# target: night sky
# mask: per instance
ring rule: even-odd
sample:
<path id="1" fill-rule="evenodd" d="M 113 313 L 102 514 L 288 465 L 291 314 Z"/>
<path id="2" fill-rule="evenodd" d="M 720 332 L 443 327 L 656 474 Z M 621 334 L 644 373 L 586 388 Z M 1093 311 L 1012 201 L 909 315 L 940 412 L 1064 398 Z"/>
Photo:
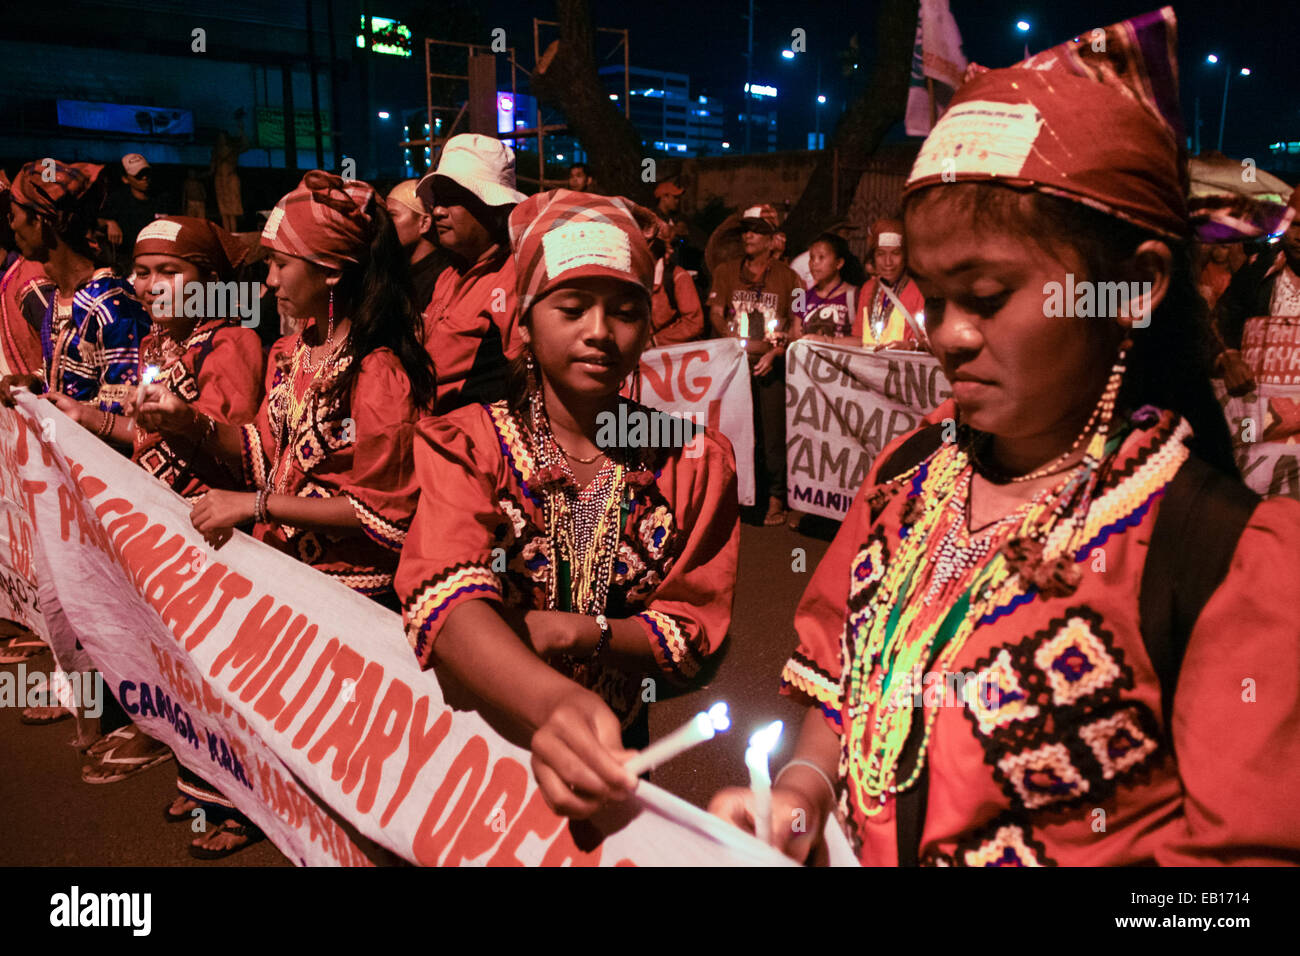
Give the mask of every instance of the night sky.
<path id="1" fill-rule="evenodd" d="M 1204 55 L 1214 51 L 1233 65 L 1224 152 L 1240 157 L 1254 155 L 1265 168 L 1264 150 L 1271 141 L 1300 139 L 1300 5 L 1294 0 L 1233 2 L 1174 3 L 1179 20 L 1180 68 L 1184 114 L 1190 131 L 1195 96 L 1201 97 L 1202 147 L 1211 148 L 1217 143 L 1224 66 L 1207 66 Z M 630 28 L 632 64 L 690 74 L 694 89 L 719 94 L 744 84 L 747 0 L 660 0 L 650 3 L 629 3 L 625 0 L 591 0 L 596 25 Z M 811 110 L 816 89 L 814 55 L 823 56 L 823 90 L 833 97 L 828 107 L 835 111 L 837 55 L 856 31 L 862 49 L 861 71 L 869 75 L 874 48 L 875 0 L 805 0 L 781 3 L 765 0 L 755 3 L 755 80 L 779 87 L 782 97 L 801 97 Z M 1032 53 L 1067 38 L 1156 7 L 1150 0 L 1089 0 L 1085 3 L 952 0 L 951 7 L 961 32 L 966 57 L 994 68 L 1022 59 L 1026 36 L 1016 31 L 1014 23 L 1022 18 L 1033 24 L 1027 40 Z M 553 3 L 512 3 L 488 0 L 474 4 L 486 25 L 504 25 L 530 62 L 532 16 L 554 18 Z M 808 36 L 808 58 L 788 62 L 779 57 L 795 27 L 804 27 Z M 1240 65 L 1252 68 L 1249 79 L 1236 75 Z"/>

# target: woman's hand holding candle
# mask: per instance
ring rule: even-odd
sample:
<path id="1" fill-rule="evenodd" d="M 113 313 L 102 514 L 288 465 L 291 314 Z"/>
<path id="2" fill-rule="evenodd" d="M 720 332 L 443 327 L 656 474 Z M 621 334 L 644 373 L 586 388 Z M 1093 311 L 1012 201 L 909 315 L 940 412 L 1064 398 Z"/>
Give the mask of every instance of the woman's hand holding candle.
<path id="1" fill-rule="evenodd" d="M 731 727 L 727 706 L 723 701 L 713 705 L 708 711 L 699 713 L 685 725 L 635 755 L 625 766 L 628 771 L 637 776 L 659 766 L 688 749 L 711 738 Z"/>
<path id="2" fill-rule="evenodd" d="M 136 412 L 138 427 L 155 432 L 163 432 L 174 435 L 188 435 L 196 428 L 197 416 L 191 406 L 178 397 L 163 385 L 155 383 L 141 386 Z"/>
<path id="3" fill-rule="evenodd" d="M 619 721 L 607 704 L 597 695 L 576 685 L 572 685 L 550 710 L 549 716 L 533 736 L 531 743 L 533 772 L 544 798 L 554 812 L 581 820 L 590 816 L 608 802 L 628 799 L 636 785 L 635 777 L 623 764 L 629 754 L 623 747 Z"/>

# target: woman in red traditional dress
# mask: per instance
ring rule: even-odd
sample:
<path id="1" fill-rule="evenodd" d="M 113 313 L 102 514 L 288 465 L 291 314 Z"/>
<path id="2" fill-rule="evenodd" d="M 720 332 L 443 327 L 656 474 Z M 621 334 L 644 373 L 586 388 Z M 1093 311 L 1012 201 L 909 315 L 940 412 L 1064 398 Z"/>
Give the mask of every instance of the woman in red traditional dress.
<path id="1" fill-rule="evenodd" d="M 133 273 L 136 295 L 149 312 L 154 325 L 141 344 L 140 380 L 160 382 L 169 392 L 219 423 L 240 426 L 252 421 L 261 403 L 264 358 L 258 333 L 239 324 L 236 297 L 226 295 L 249 251 L 245 243 L 207 220 L 184 217 L 162 217 L 147 225 L 137 237 L 133 252 Z M 170 822 L 192 821 L 194 811 L 201 809 L 212 827 L 190 842 L 190 854 L 203 860 L 223 857 L 262 837 L 260 833 L 219 790 L 185 766 L 178 764 L 177 797 L 163 812 Z M 192 442 L 186 437 L 169 436 L 137 428 L 135 419 L 123 418 L 103 437 L 115 445 L 131 447 L 135 462 L 192 502 L 210 490 Z M 129 723 L 87 750 L 93 762 L 82 774 L 89 781 L 121 779 L 147 764 L 141 760 L 166 749 Z M 219 300 L 207 292 L 219 283 L 228 315 L 206 314 L 207 304 Z M 64 412 L 75 416 L 78 403 L 62 397 L 54 399 Z M 216 485 L 232 481 L 228 471 L 212 478 Z"/>
<path id="2" fill-rule="evenodd" d="M 196 503 L 191 520 L 214 546 L 221 547 L 239 524 L 253 523 L 252 535 L 300 559 L 358 592 L 396 609 L 392 578 L 418 494 L 412 458 L 415 425 L 433 395 L 433 369 L 417 337 L 417 321 L 405 287 L 409 281 L 400 245 L 385 208 L 369 185 L 314 170 L 273 209 L 261 240 L 271 250 L 268 280 L 283 311 L 301 321 L 302 327 L 268 373 L 268 393 L 252 423 L 241 426 L 222 425 L 158 384 L 147 386 L 139 417 L 143 426 L 194 441 L 201 457 L 240 476 L 241 490 L 213 490 Z"/>
<path id="3" fill-rule="evenodd" d="M 526 361 L 518 362 L 508 400 L 465 407 L 422 424 L 415 455 L 422 499 L 397 572 L 408 636 L 422 665 L 441 668 L 531 739 L 534 771 L 544 797 L 555 811 L 580 818 L 630 792 L 636 781 L 623 767 L 627 747 L 649 740 L 644 705 L 656 680 L 688 683 L 723 640 L 730 622 L 738 548 L 738 504 L 733 454 L 725 438 L 705 430 L 684 447 L 640 448 L 616 433 L 614 422 L 640 420 L 655 429 L 659 414 L 630 402 L 620 416 L 620 387 L 635 368 L 650 335 L 654 262 L 625 200 L 560 190 L 528 198 L 513 211 L 510 223 Z"/>
<path id="4" fill-rule="evenodd" d="M 771 829 L 789 856 L 807 859 L 829 814 L 836 810 L 860 862 L 876 865 L 1100 865 L 1300 862 L 1300 639 L 1294 583 L 1300 570 L 1300 504 L 1283 498 L 1260 501 L 1239 483 L 1225 421 L 1210 389 L 1207 314 L 1195 288 L 1180 160 L 1173 15 L 1167 8 L 1047 51 L 1014 68 L 969 77 L 922 149 L 904 192 L 911 271 L 926 295 L 929 333 L 956 400 L 882 453 L 798 607 L 798 647 L 783 672 L 784 690 L 811 705 L 794 756 L 773 785 Z M 753 825 L 749 792 L 731 789 L 714 797 L 713 810 L 743 827 Z M 1139 284 L 1099 313 L 1083 298 L 1117 282 Z M 1063 309 L 1061 290 L 1070 283 L 1079 295 Z M 793 833 L 798 809 L 808 825 Z"/>

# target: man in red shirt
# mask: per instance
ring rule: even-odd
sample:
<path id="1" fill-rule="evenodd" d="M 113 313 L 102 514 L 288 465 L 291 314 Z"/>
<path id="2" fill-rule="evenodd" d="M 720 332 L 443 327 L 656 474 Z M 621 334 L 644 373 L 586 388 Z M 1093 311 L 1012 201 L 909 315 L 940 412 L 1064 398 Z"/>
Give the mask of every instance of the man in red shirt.
<path id="1" fill-rule="evenodd" d="M 504 397 L 508 363 L 522 348 L 517 332 L 514 265 L 507 230 L 508 213 L 525 197 L 515 189 L 515 158 L 512 149 L 494 138 L 477 134 L 462 134 L 451 138 L 444 147 L 437 170 L 421 179 L 417 193 L 432 217 L 440 246 L 449 253 L 452 263 L 439 276 L 424 315 L 424 343 L 434 362 L 437 375 L 436 414 L 443 414 L 468 403 L 494 401 Z"/>
<path id="2" fill-rule="evenodd" d="M 764 523 L 772 526 L 784 523 L 787 517 L 786 501 L 784 337 L 790 332 L 794 297 L 803 287 L 798 275 L 774 256 L 773 239 L 776 230 L 770 205 L 747 208 L 742 218 L 744 258 L 723 263 L 715 271 L 708 301 L 711 326 L 719 336 L 737 336 L 744 341 L 750 365 L 755 415 L 756 453 L 761 455 L 754 468 L 760 485 L 766 484 L 769 501 Z"/>

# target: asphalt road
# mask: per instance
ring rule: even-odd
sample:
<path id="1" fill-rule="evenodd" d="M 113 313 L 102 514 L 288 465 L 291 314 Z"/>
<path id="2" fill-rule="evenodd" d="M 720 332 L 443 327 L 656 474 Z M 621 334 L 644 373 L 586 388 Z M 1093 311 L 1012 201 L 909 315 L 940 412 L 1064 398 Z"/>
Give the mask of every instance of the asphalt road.
<path id="1" fill-rule="evenodd" d="M 193 836 L 188 823 L 165 823 L 162 812 L 175 796 L 175 765 L 172 761 L 120 783 L 88 786 L 79 779 L 83 757 L 68 744 L 75 732 L 71 721 L 42 727 L 20 725 L 18 707 L 0 707 L 0 866 L 289 866 L 289 862 L 268 840 L 220 862 L 196 862 L 185 851 Z M 649 705 L 652 740 L 668 733 L 717 700 L 728 702 L 734 723 L 731 731 L 693 749 L 654 773 L 654 783 L 701 807 L 721 787 L 746 783 L 743 755 L 750 732 L 773 719 L 783 719 L 787 728 L 772 765 L 780 766 L 796 735 L 802 711 L 777 694 L 779 672 L 794 643 L 793 610 L 813 569 L 827 547 L 825 523 L 820 522 L 816 537 L 784 528 L 742 527 L 740 567 L 732 630 L 717 672 L 705 687 Z M 794 571 L 796 547 L 805 549 L 806 571 Z M 39 666 L 47 668 L 51 659 L 46 655 Z"/>

